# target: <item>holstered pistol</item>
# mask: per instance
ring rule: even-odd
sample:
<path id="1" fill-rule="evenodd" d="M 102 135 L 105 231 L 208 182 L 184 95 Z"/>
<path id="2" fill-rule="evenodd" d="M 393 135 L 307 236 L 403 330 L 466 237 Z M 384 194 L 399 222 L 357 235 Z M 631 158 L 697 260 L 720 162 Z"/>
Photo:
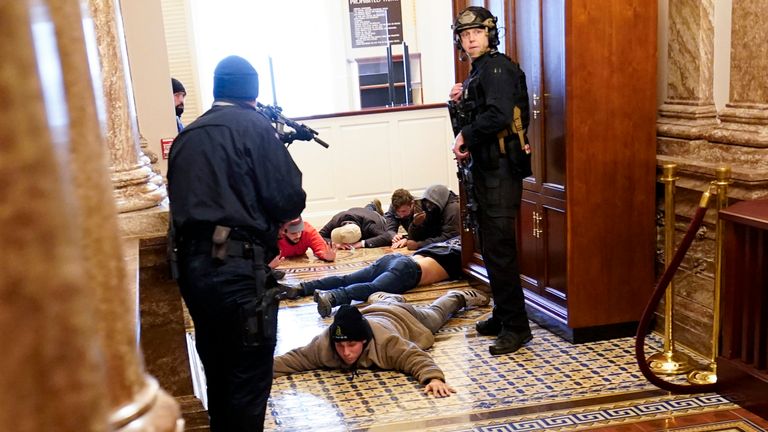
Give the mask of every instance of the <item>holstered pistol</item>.
<path id="1" fill-rule="evenodd" d="M 227 245 L 231 229 L 230 227 L 221 226 L 217 225 L 214 230 L 212 237 L 212 243 L 213 243 L 211 255 L 212 257 L 221 261 L 225 261 L 227 257 Z"/>

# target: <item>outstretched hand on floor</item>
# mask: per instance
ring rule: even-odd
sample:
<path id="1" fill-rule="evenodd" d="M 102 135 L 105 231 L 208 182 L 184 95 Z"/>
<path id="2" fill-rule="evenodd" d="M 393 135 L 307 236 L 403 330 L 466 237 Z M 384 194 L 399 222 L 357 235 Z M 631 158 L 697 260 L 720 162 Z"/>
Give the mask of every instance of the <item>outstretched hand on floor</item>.
<path id="1" fill-rule="evenodd" d="M 436 397 L 440 398 L 445 397 L 449 397 L 451 393 L 456 393 L 456 390 L 446 383 L 439 379 L 432 379 L 425 387 L 424 392 L 427 394 L 431 394 Z"/>

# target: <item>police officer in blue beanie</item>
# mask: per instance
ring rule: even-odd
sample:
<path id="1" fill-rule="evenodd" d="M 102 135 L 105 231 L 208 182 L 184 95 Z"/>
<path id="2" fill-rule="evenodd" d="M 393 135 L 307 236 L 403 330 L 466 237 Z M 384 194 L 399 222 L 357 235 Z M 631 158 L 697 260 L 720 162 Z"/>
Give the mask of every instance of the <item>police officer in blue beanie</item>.
<path id="1" fill-rule="evenodd" d="M 261 431 L 272 380 L 273 356 L 276 340 L 278 302 L 268 264 L 278 253 L 277 238 L 282 226 L 299 217 L 305 206 L 306 195 L 301 186 L 302 175 L 267 118 L 255 108 L 258 91 L 258 74 L 250 63 L 239 56 L 230 56 L 220 62 L 214 72 L 214 102 L 212 108 L 186 127 L 175 139 L 169 157 L 168 182 L 171 216 L 171 239 L 175 243 L 179 288 L 195 325 L 195 344 L 205 369 L 211 432 Z"/>

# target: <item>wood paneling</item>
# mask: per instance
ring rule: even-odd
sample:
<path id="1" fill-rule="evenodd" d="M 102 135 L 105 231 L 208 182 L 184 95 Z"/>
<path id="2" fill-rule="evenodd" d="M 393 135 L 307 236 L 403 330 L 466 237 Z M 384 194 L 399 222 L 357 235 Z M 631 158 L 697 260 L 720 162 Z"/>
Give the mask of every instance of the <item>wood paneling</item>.
<path id="1" fill-rule="evenodd" d="M 594 313 L 569 314 L 569 323 L 573 328 L 638 320 L 644 304 L 638 300 L 648 294 L 653 284 L 654 240 L 655 148 L 656 88 L 656 8 L 643 1 L 580 0 L 566 2 L 566 13 L 567 141 L 567 184 L 569 303 L 569 311 L 593 311 Z M 596 303 L 605 306 L 596 310 Z"/>
<path id="2" fill-rule="evenodd" d="M 768 200 L 738 203 L 720 212 L 720 216 L 725 222 L 724 248 L 721 302 L 721 329 L 722 345 L 717 359 L 718 381 L 724 394 L 728 394 L 735 402 L 763 416 L 768 416 Z"/>

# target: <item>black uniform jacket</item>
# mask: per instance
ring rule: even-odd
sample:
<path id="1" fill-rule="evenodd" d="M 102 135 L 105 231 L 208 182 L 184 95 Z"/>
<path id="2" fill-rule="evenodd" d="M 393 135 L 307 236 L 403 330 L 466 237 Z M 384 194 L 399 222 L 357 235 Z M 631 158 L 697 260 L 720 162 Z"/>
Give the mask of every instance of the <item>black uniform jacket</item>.
<path id="1" fill-rule="evenodd" d="M 527 128 L 529 117 L 529 105 L 525 75 L 518 65 L 502 54 L 495 52 L 489 52 L 473 60 L 471 74 L 464 83 L 462 97 L 462 105 L 470 114 L 471 122 L 463 127 L 461 131 L 466 145 L 472 156 L 472 170 L 475 182 L 475 193 L 480 209 L 488 215 L 494 217 L 502 216 L 511 217 L 517 214 L 521 199 L 523 178 L 531 174 L 531 157 L 522 148 L 518 135 L 510 132 L 503 140 L 505 153 L 501 152 L 497 134 L 512 126 L 514 115 L 514 106 L 520 107 L 523 129 Z"/>
<path id="2" fill-rule="evenodd" d="M 475 167 L 484 170 L 498 169 L 500 153 L 497 134 L 512 124 L 514 105 L 520 107 L 523 127 L 527 129 L 529 121 L 529 103 L 525 75 L 518 65 L 504 55 L 497 52 L 490 52 L 473 60 L 471 73 L 463 85 L 462 103 L 471 114 L 472 121 L 461 130 L 466 145 L 474 160 Z M 511 133 L 505 139 L 505 147 L 512 174 L 520 179 L 530 175 L 530 158 L 522 149 L 517 134 Z"/>
<path id="3" fill-rule="evenodd" d="M 279 225 L 300 215 L 305 206 L 306 195 L 301 186 L 302 174 L 266 117 L 254 108 L 242 105 L 230 105 L 213 107 L 181 132 L 174 141 L 170 154 L 168 172 L 170 207 L 176 229 L 182 232 L 190 226 L 210 224 L 242 228 L 265 246 L 270 248 L 276 244 Z"/>

